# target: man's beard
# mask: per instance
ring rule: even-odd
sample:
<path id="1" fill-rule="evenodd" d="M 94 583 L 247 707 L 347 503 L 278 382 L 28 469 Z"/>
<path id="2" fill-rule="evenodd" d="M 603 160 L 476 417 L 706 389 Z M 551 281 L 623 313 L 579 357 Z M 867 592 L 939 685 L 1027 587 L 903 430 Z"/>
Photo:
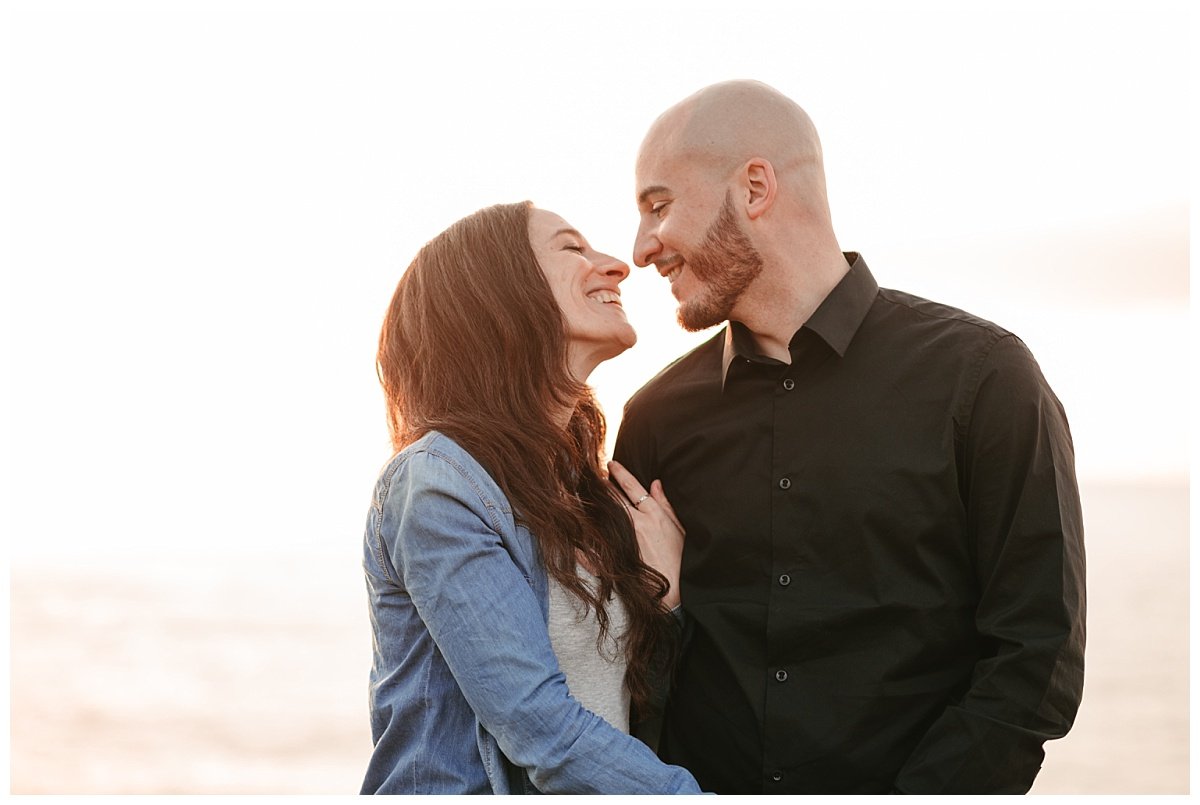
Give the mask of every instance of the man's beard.
<path id="1" fill-rule="evenodd" d="M 685 258 L 686 266 L 704 285 L 695 298 L 680 305 L 676 316 L 682 328 L 695 332 L 727 321 L 734 306 L 745 290 L 762 272 L 763 260 L 737 222 L 730 194 L 728 192 L 721 209 L 706 233 L 703 241 L 690 257 Z"/>

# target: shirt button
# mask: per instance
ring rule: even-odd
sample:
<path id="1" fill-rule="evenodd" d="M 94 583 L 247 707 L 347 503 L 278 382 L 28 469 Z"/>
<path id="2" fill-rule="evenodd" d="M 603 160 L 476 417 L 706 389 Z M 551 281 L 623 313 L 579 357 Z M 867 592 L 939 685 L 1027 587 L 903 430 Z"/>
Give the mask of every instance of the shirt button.
<path id="1" fill-rule="evenodd" d="M 795 386 L 794 379 L 788 378 L 782 381 L 783 388 L 787 391 L 793 390 Z"/>
<path id="2" fill-rule="evenodd" d="M 785 490 L 789 489 L 791 485 L 790 478 L 784 477 L 778 483 L 780 489 Z"/>
<path id="3" fill-rule="evenodd" d="M 772 773 L 771 777 L 772 781 L 777 782 L 781 781 L 783 776 L 781 772 L 775 771 L 777 772 Z"/>
<path id="4" fill-rule="evenodd" d="M 776 672 L 775 677 L 777 681 L 782 683 L 786 681 L 788 677 L 786 670 L 781 669 Z"/>
<path id="5" fill-rule="evenodd" d="M 778 582 L 781 586 L 785 587 L 789 585 L 791 581 L 790 575 L 786 574 L 781 574 L 778 579 Z"/>

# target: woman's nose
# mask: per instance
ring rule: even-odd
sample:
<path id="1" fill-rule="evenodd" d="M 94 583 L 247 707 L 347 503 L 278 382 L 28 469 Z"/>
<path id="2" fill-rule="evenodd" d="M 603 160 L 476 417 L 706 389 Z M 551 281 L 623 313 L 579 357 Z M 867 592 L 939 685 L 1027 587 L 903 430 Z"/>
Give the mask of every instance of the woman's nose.
<path id="1" fill-rule="evenodd" d="M 607 276 L 615 276 L 618 283 L 623 281 L 630 273 L 630 267 L 623 261 L 610 255 L 602 253 L 597 253 L 597 257 L 594 261 L 594 264 L 598 270 Z"/>

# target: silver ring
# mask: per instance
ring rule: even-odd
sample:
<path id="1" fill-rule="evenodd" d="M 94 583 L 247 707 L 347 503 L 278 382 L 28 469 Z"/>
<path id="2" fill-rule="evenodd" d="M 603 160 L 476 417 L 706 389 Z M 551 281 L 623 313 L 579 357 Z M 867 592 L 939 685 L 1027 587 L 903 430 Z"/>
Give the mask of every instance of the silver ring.
<path id="1" fill-rule="evenodd" d="M 648 494 L 643 494 L 637 501 L 632 504 L 636 509 L 639 505 L 651 496 Z"/>

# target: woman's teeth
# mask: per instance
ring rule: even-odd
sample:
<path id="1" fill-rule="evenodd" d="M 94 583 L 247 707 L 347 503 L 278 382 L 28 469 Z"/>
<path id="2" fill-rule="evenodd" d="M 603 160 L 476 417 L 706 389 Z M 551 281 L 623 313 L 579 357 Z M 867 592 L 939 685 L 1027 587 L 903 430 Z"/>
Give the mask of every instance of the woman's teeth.
<path id="1" fill-rule="evenodd" d="M 611 291 L 602 289 L 587 294 L 589 298 L 599 302 L 607 304 L 611 303 L 620 304 L 620 294 Z"/>

